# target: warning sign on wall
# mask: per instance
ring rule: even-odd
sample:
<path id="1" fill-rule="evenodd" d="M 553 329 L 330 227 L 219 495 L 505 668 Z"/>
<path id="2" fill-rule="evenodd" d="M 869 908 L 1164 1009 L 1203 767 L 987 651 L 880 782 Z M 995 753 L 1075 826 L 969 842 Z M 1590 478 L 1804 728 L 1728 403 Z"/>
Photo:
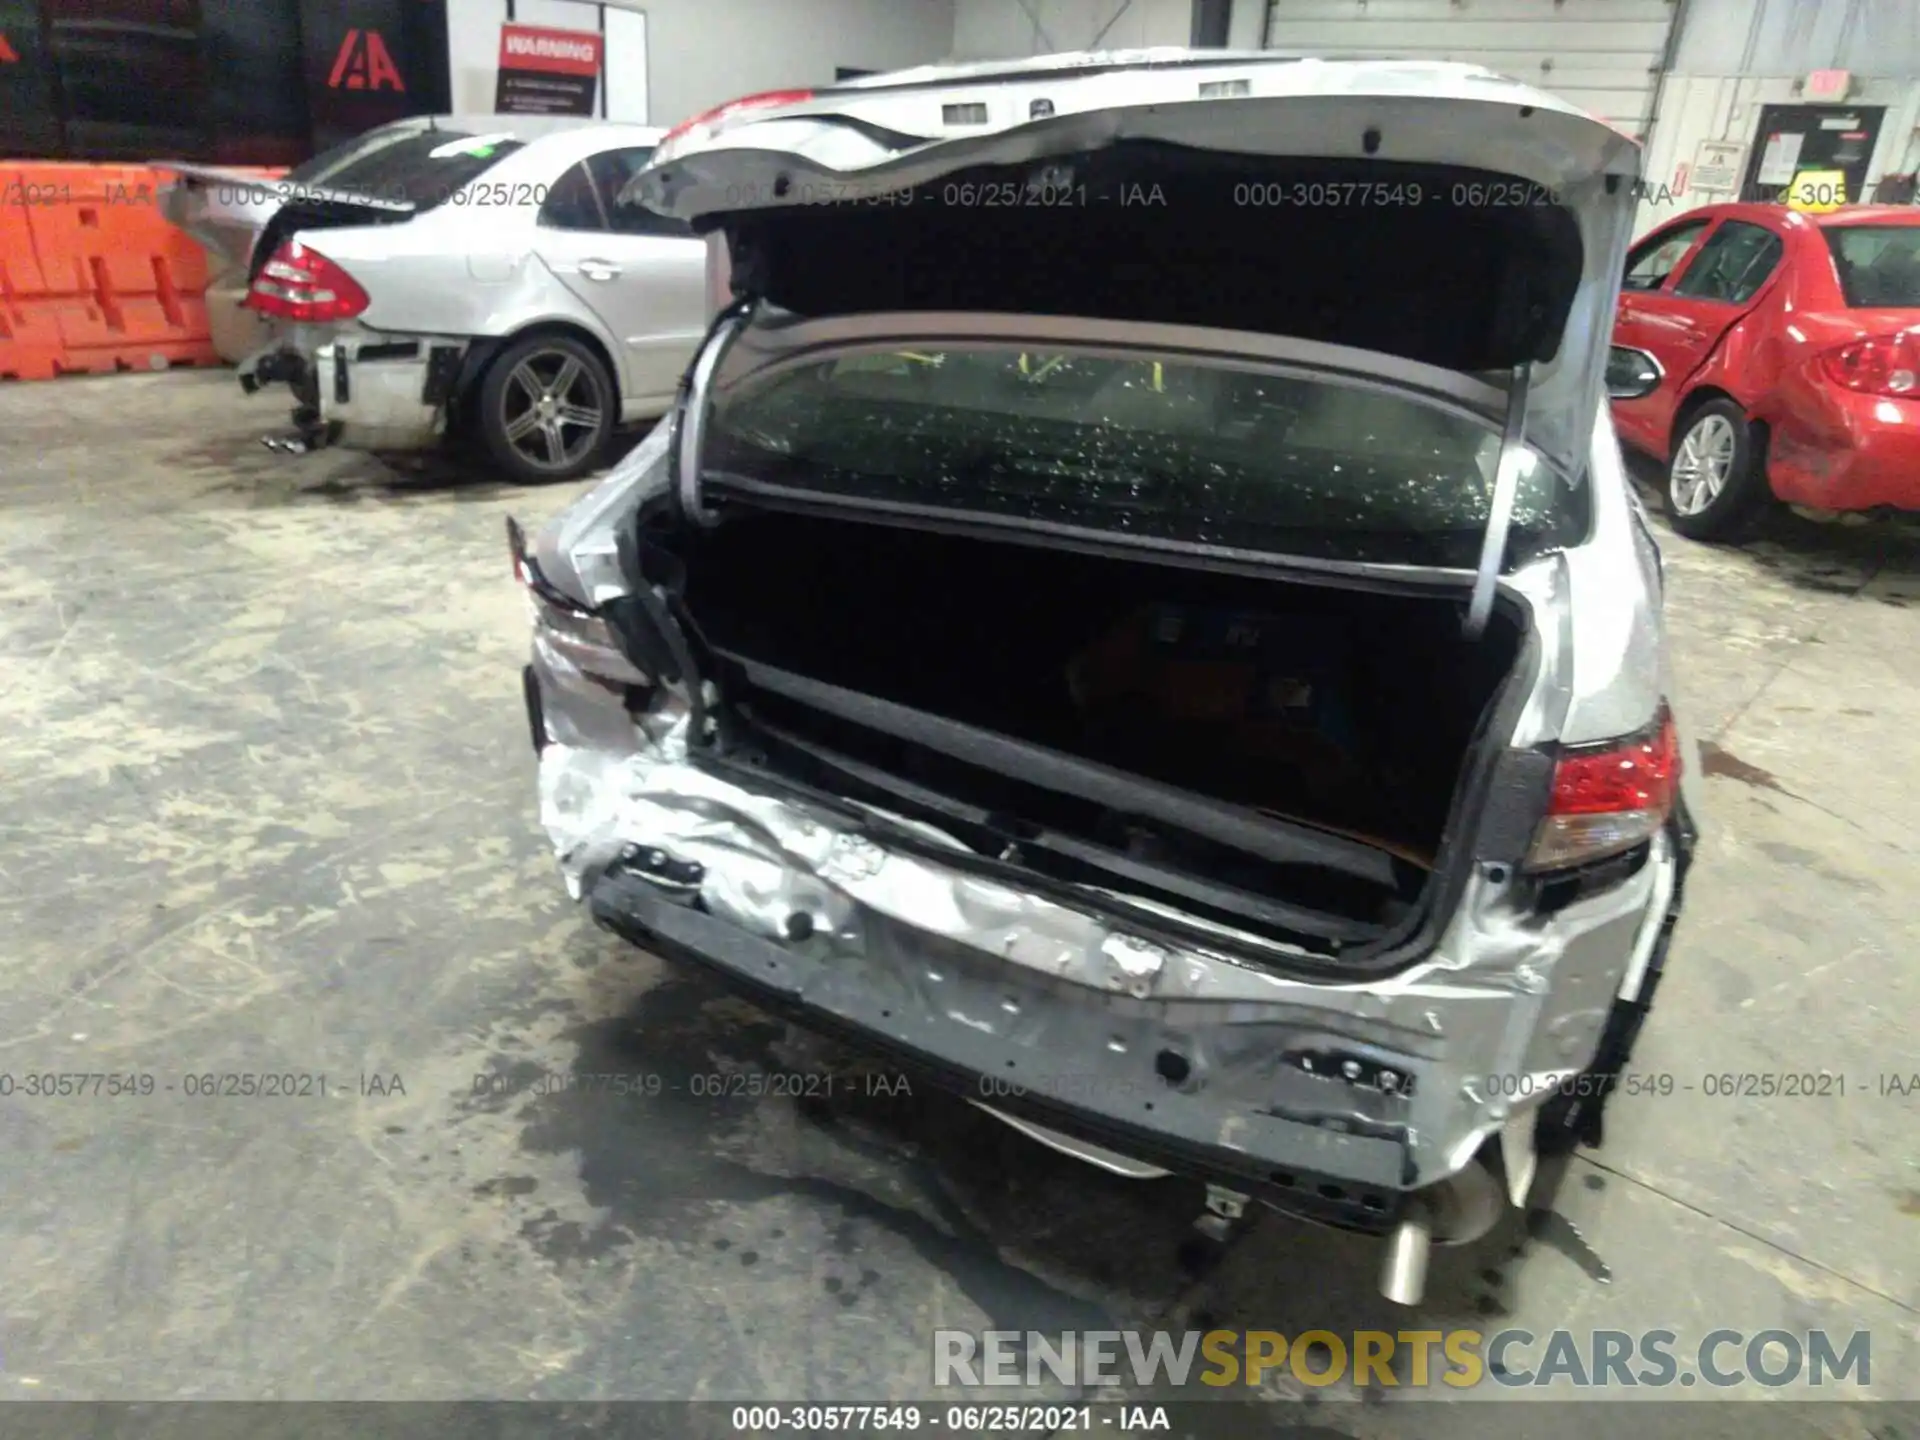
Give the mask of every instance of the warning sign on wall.
<path id="1" fill-rule="evenodd" d="M 603 58 L 603 38 L 599 33 L 513 24 L 502 25 L 495 108 L 499 114 L 551 114 L 592 116 Z"/>
<path id="2" fill-rule="evenodd" d="M 1691 178 L 1692 188 L 1698 191 L 1729 192 L 1738 190 L 1746 154 L 1745 143 L 1705 140 L 1697 145 Z"/>

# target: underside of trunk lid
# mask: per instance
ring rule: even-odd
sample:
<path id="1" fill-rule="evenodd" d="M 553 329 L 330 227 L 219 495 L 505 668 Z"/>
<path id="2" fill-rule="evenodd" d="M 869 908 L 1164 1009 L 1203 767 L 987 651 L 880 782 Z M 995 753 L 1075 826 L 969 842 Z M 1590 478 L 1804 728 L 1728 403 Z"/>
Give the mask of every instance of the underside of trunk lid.
<path id="1" fill-rule="evenodd" d="M 1559 100 L 1472 66 L 1193 56 L 1126 67 L 1076 62 L 1025 74 L 1011 91 L 1005 77 L 848 86 L 668 137 L 627 195 L 723 235 L 732 292 L 805 317 L 895 311 L 983 311 L 1159 322 L 1321 341 L 1495 379 L 1527 395 L 1524 435 L 1546 458 L 1571 472 L 1581 468 L 1598 401 L 1618 277 L 1634 214 L 1638 151 L 1631 141 Z"/>
<path id="2" fill-rule="evenodd" d="M 1392 163 L 1256 159 L 1191 151 L 1153 141 L 1129 141 L 1051 161 L 1034 204 L 981 202 L 980 197 L 1023 194 L 1030 176 L 997 166 L 961 170 L 890 206 L 830 205 L 741 215 L 727 224 L 734 280 L 780 309 L 811 317 L 893 311 L 978 311 L 1106 318 L 1281 335 L 1366 349 L 1462 372 L 1505 372 L 1522 363 L 1553 359 L 1581 278 L 1581 238 L 1572 214 L 1550 204 L 1454 205 L 1451 194 L 1499 186 L 1500 178 L 1483 171 Z"/>

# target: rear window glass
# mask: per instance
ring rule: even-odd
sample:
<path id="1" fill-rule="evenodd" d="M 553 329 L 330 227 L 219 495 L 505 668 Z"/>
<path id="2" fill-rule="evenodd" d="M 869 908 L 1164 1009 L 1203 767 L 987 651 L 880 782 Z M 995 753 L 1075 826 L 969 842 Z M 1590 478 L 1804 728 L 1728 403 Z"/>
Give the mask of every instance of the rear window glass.
<path id="1" fill-rule="evenodd" d="M 729 474 L 783 486 L 1112 530 L 1168 540 L 1374 562 L 1473 567 L 1488 514 L 1500 436 L 1480 420 L 1377 390 L 1196 363 L 989 348 L 867 353 L 811 362 L 738 386 L 718 404 L 708 453 L 710 482 L 724 489 Z M 1586 531 L 1587 494 L 1535 462 L 1521 481 L 1509 559 L 1579 541 Z"/>
<path id="2" fill-rule="evenodd" d="M 1853 308 L 1920 308 L 1920 225 L 1831 227 L 1824 231 L 1847 305 Z"/>
<path id="3" fill-rule="evenodd" d="M 416 132 L 415 127 L 396 128 L 383 126 L 356 136 L 320 152 L 290 170 L 285 178 L 292 183 L 317 183 L 362 157 Z"/>
<path id="4" fill-rule="evenodd" d="M 410 203 L 423 210 L 432 208 L 525 144 L 519 140 L 461 130 L 408 130 L 369 143 L 365 136 L 315 158 L 288 176 L 290 181 L 323 186 L 386 201 Z"/>

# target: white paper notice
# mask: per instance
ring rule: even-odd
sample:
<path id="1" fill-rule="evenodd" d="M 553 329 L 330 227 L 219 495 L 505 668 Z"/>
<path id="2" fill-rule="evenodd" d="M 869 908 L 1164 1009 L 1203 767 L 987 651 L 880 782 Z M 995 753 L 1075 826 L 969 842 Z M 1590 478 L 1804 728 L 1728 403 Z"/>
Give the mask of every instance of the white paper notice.
<path id="1" fill-rule="evenodd" d="M 1775 132 L 1769 136 L 1762 157 L 1756 183 L 1763 185 L 1782 185 L 1790 183 L 1796 171 L 1804 136 L 1798 133 Z"/>
<path id="2" fill-rule="evenodd" d="M 1730 192 L 1739 188 L 1739 179 L 1746 146 L 1736 142 L 1700 141 L 1697 147 L 1690 179 L 1691 189 L 1700 192 Z"/>

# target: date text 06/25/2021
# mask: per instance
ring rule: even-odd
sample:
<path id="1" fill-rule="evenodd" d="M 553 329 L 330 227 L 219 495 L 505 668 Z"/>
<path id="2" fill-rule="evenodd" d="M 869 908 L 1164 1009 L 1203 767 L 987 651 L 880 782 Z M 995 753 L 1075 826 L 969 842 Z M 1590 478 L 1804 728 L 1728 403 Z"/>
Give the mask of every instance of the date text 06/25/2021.
<path id="1" fill-rule="evenodd" d="M 169 1073 L 139 1071 L 75 1072 L 50 1070 L 0 1072 L 0 1099 L 39 1100 L 69 1100 L 152 1097 L 160 1094 L 195 1098 L 321 1099 L 347 1097 L 382 1098 L 407 1095 L 406 1083 L 398 1072 L 214 1071 Z"/>

